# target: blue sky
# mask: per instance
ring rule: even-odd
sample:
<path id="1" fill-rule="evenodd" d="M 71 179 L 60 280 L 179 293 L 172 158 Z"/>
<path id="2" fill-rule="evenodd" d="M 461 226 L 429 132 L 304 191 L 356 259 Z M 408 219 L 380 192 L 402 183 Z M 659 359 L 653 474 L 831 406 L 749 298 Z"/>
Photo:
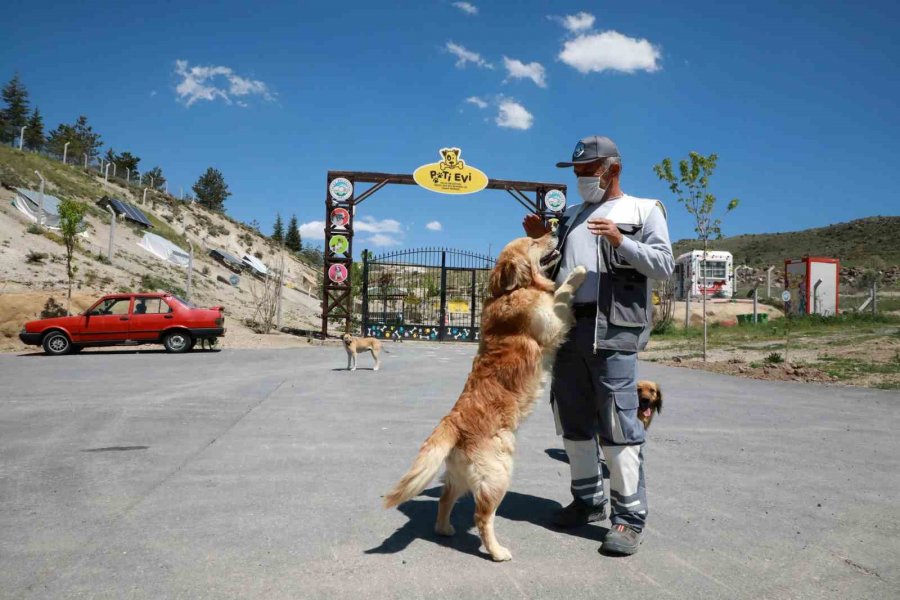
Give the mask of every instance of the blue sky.
<path id="1" fill-rule="evenodd" d="M 692 150 L 721 156 L 711 190 L 724 200 L 737 196 L 742 204 L 724 223 L 724 234 L 796 230 L 872 215 L 900 214 L 897 192 L 900 72 L 900 5 L 894 2 L 845 3 L 835 2 L 617 2 L 341 2 L 242 3 L 162 2 L 139 6 L 126 3 L 13 2 L 0 53 L 0 80 L 18 70 L 50 129 L 85 113 L 106 144 L 142 156 L 142 167 L 161 165 L 173 189 L 188 188 L 208 165 L 222 170 L 233 194 L 226 204 L 229 214 L 244 221 L 258 220 L 268 232 L 276 211 L 307 224 L 323 220 L 326 174 L 329 169 L 407 173 L 436 159 L 440 146 L 461 146 L 462 158 L 491 177 L 567 183 L 575 201 L 574 175 L 553 165 L 567 158 L 579 137 L 600 133 L 616 140 L 624 157 L 623 190 L 636 196 L 661 198 L 668 205 L 673 239 L 693 236 L 690 219 L 652 172 L 652 165 L 667 156 L 680 159 Z M 416 188 L 389 186 L 362 204 L 357 215 L 371 225 L 357 235 L 354 250 L 433 246 L 492 251 L 519 234 L 523 209 L 502 191 L 448 197 Z M 304 228 L 311 243 L 317 226 Z M 425 228 L 437 220 L 440 231 Z"/>

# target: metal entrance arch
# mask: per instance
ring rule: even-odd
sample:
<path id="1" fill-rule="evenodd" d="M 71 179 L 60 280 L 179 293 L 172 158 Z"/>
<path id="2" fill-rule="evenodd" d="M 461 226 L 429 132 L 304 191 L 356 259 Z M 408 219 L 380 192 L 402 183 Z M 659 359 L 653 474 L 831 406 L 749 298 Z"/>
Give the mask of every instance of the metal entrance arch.
<path id="1" fill-rule="evenodd" d="M 417 185 L 412 174 L 396 174 L 355 171 L 328 171 L 326 190 L 324 234 L 325 238 L 325 254 L 323 267 L 322 336 L 328 337 L 329 321 L 343 322 L 343 331 L 350 331 L 356 300 L 353 294 L 353 251 L 355 207 L 388 184 Z M 560 192 L 565 195 L 567 188 L 565 184 L 495 179 L 489 179 L 485 190 L 504 190 L 528 211 L 539 216 L 546 222 L 551 218 L 558 218 L 563 213 L 549 209 L 544 199 L 551 193 Z M 336 182 L 343 184 L 341 189 L 331 189 Z M 366 189 L 361 189 L 359 184 L 372 184 Z"/>
<path id="2" fill-rule="evenodd" d="M 482 308 L 486 299 L 488 278 L 494 265 L 494 258 L 464 251 L 439 248 L 424 248 L 387 253 L 373 258 L 368 251 L 363 251 L 362 320 L 363 336 L 387 339 L 439 341 L 478 341 Z"/>

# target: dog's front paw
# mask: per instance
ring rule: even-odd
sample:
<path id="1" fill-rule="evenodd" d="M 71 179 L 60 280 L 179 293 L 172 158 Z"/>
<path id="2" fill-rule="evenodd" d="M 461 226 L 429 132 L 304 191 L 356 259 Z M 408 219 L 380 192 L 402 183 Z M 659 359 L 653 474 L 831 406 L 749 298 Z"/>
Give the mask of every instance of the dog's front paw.
<path id="1" fill-rule="evenodd" d="M 435 524 L 435 531 L 438 535 L 445 536 L 453 536 L 455 533 L 455 529 L 452 525 L 448 523 L 447 525 L 443 526 L 439 524 Z"/>
<path id="2" fill-rule="evenodd" d="M 587 269 L 581 265 L 577 265 L 571 272 L 566 279 L 566 283 L 577 289 L 584 281 L 586 277 L 587 273 Z"/>

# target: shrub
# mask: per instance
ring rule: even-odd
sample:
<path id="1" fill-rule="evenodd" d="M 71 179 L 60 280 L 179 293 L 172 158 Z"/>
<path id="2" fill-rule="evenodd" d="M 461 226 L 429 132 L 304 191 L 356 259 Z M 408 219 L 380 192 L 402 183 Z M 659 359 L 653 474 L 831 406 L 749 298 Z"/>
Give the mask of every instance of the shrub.
<path id="1" fill-rule="evenodd" d="M 26 232 L 30 234 L 39 235 L 43 234 L 44 230 L 36 223 L 32 223 L 27 227 Z"/>
<path id="2" fill-rule="evenodd" d="M 28 252 L 25 262 L 29 264 L 34 264 L 43 265 L 45 260 L 48 258 L 48 254 L 41 252 L 37 252 L 32 250 Z"/>
<path id="3" fill-rule="evenodd" d="M 42 319 L 66 316 L 68 311 L 52 297 L 49 297 L 42 310 L 40 316 Z"/>
<path id="4" fill-rule="evenodd" d="M 784 359 L 782 355 L 777 352 L 772 352 L 764 358 L 764 362 L 768 364 L 776 364 L 783 363 Z"/>

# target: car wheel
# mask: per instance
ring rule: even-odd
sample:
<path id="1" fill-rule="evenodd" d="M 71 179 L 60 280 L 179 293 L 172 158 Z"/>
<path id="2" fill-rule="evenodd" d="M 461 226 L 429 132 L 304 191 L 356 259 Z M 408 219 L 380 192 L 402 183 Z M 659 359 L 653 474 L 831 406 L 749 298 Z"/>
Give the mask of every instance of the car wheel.
<path id="1" fill-rule="evenodd" d="M 72 345 L 69 339 L 64 333 L 57 331 L 52 331 L 43 338 L 42 346 L 46 354 L 56 356 L 68 354 L 72 351 Z"/>
<path id="2" fill-rule="evenodd" d="M 181 331 L 173 331 L 166 334 L 163 339 L 163 344 L 167 352 L 180 353 L 188 351 L 192 345 L 192 338 L 188 333 Z"/>

